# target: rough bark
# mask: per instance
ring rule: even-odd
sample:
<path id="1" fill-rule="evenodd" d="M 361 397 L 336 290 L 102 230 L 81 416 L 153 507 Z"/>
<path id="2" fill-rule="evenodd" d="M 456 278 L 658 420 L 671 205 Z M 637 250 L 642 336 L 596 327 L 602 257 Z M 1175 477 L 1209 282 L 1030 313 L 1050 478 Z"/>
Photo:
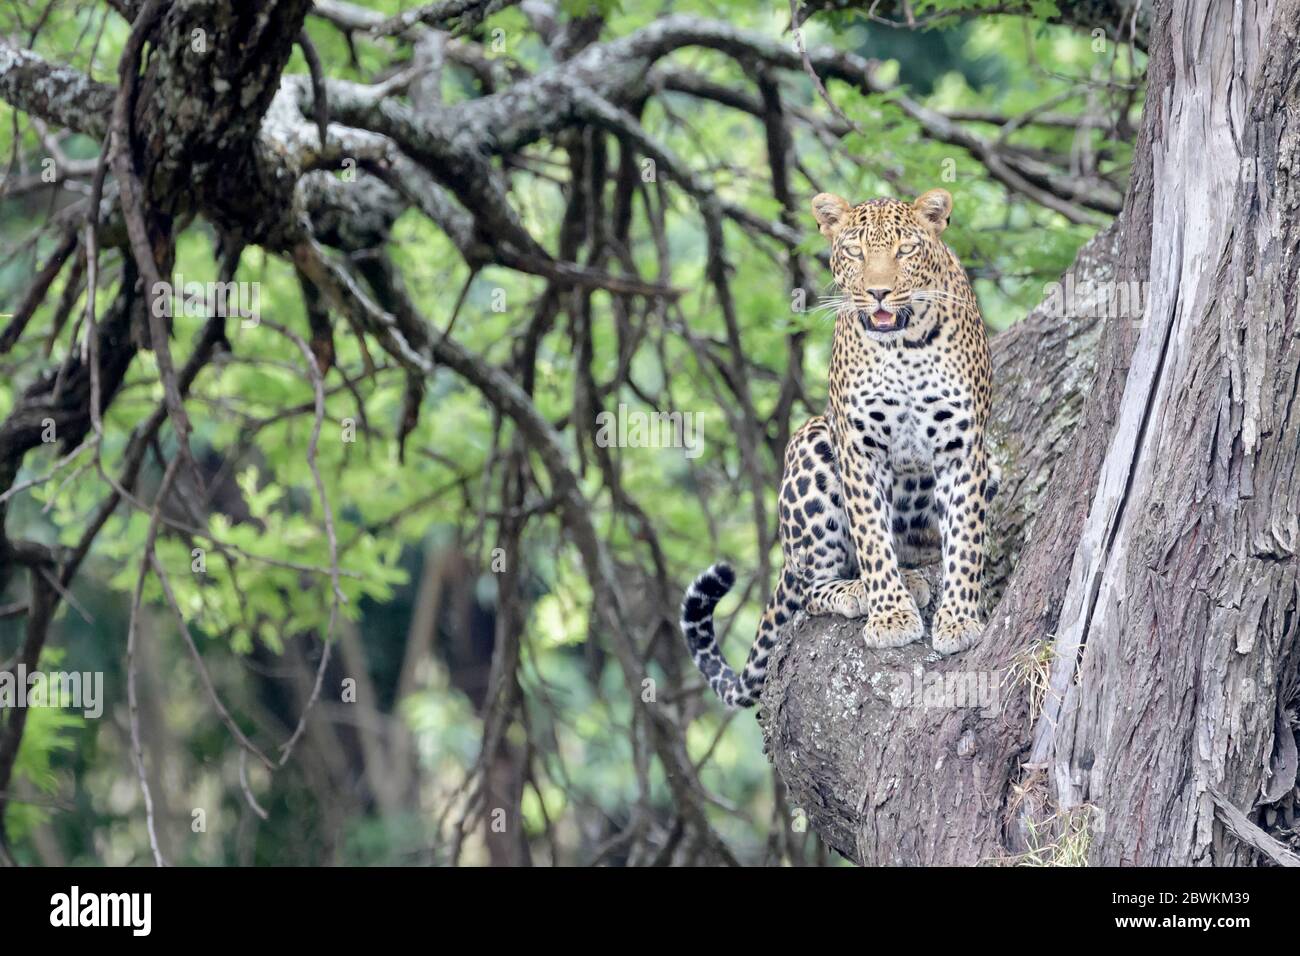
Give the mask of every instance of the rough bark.
<path id="1" fill-rule="evenodd" d="M 1300 4 L 1244 4 L 1240 19 L 1221 4 L 1206 4 L 1199 38 L 1171 29 L 1171 49 L 1150 95 L 1163 131 L 1153 151 L 1155 208 L 1150 306 L 1129 376 L 1123 409 L 1084 536 L 1067 597 L 1049 707 L 1036 730 L 1032 759 L 1045 761 L 1063 806 L 1094 803 L 1105 809 L 1105 835 L 1095 855 L 1100 863 L 1246 863 L 1255 850 L 1223 833 L 1214 810 L 1224 802 L 1248 811 L 1289 794 L 1296 784 L 1294 761 L 1287 779 L 1273 775 L 1297 700 L 1297 571 L 1300 429 L 1300 326 L 1296 312 L 1297 189 Z"/>
<path id="2" fill-rule="evenodd" d="M 768 748 L 798 805 L 833 848 L 862 863 L 972 863 L 995 860 L 1056 837 L 1066 815 L 1085 820 L 1092 862 L 1115 864 L 1228 864 L 1295 859 L 1256 825 L 1293 808 L 1296 783 L 1294 720 L 1300 660 L 1296 638 L 1300 406 L 1295 402 L 1300 361 L 1295 285 L 1297 2 L 1156 6 L 1147 102 L 1127 206 L 1111 231 L 1086 248 L 1072 271 L 1077 282 L 1098 277 L 1148 279 L 1142 321 L 1108 320 L 1064 335 L 1077 351 L 1070 363 L 1049 338 L 1033 345 L 1034 320 L 994 342 L 999 384 L 991 436 L 1009 477 L 997 514 L 991 591 L 1004 590 L 978 648 L 956 658 L 937 659 L 924 644 L 882 653 L 863 648 L 853 621 L 803 620 L 777 655 L 763 702 Z M 995 706 L 955 706 L 952 693 L 930 708 L 906 693 L 920 674 L 997 682 Z M 1015 665 L 1039 647 L 1051 682 L 1043 701 L 1034 700 Z"/>

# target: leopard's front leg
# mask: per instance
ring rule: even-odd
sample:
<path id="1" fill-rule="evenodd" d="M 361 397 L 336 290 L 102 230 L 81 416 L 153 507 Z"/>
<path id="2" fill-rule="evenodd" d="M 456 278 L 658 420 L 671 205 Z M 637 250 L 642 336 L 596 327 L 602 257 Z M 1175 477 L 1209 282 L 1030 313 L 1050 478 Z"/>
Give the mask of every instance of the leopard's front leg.
<path id="1" fill-rule="evenodd" d="M 881 447 L 859 442 L 856 448 L 840 457 L 841 475 L 850 525 L 866 600 L 867 619 L 862 634 L 867 646 L 876 648 L 897 647 L 920 640 L 923 635 L 923 623 L 915 601 L 906 586 L 898 565 L 891 533 L 893 474 L 887 455 Z"/>
<path id="2" fill-rule="evenodd" d="M 941 654 L 953 654 L 973 646 L 981 638 L 980 604 L 984 559 L 986 509 L 990 494 L 990 472 L 982 436 L 976 436 L 974 441 L 945 451 L 936 460 L 936 500 L 942 513 L 941 524 L 943 544 L 943 594 L 932 625 L 933 648 Z"/>

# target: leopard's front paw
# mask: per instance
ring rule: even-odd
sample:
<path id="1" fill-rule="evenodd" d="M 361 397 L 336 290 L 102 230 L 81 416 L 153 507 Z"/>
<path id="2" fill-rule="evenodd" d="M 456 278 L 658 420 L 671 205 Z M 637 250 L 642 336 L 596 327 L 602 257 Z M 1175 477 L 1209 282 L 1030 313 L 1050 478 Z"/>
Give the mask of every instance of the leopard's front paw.
<path id="1" fill-rule="evenodd" d="M 891 648 L 903 646 L 919 640 L 923 637 L 923 624 L 919 613 L 914 606 L 894 608 L 884 611 L 879 611 L 869 616 L 862 633 L 863 640 L 868 648 Z"/>
<path id="2" fill-rule="evenodd" d="M 935 617 L 932 628 L 932 643 L 935 651 L 941 654 L 950 655 L 967 649 L 978 643 L 982 635 L 982 626 L 978 620 L 965 614 L 941 607 Z"/>

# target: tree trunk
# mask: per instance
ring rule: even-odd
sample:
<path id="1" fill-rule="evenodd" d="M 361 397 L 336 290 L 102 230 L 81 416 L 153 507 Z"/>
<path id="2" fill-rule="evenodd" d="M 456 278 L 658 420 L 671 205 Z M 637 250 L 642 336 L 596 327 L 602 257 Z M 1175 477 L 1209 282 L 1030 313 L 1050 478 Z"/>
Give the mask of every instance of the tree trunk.
<path id="1" fill-rule="evenodd" d="M 979 647 L 941 660 L 922 644 L 885 652 L 865 649 L 854 622 L 821 618 L 798 622 L 773 660 L 761 716 L 770 753 L 790 789 L 790 800 L 834 848 L 860 863 L 944 864 L 1001 860 L 1029 850 L 1048 860 L 1135 865 L 1300 862 L 1261 827 L 1294 813 L 1297 789 L 1294 725 L 1300 689 L 1297 609 L 1300 483 L 1300 336 L 1295 283 L 1300 176 L 1295 167 L 1300 94 L 1299 1 L 1158 3 L 1152 19 L 1147 104 L 1126 206 L 1114 226 L 1084 249 L 1071 272 L 1075 290 L 1097 280 L 1108 297 L 1127 279 L 1146 282 L 1140 312 L 1093 320 L 1059 316 L 1059 296 L 994 342 L 996 391 L 991 440 L 1007 476 L 997 510 L 988 590 L 997 600 Z"/>

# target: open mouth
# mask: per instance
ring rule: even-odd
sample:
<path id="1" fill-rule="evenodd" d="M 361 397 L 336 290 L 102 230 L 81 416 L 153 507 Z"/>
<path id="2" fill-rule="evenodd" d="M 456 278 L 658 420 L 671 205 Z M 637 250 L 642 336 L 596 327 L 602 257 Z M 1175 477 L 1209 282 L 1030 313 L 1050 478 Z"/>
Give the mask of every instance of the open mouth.
<path id="1" fill-rule="evenodd" d="M 859 311 L 858 316 L 863 325 L 871 331 L 884 332 L 893 331 L 901 329 L 907 324 L 907 317 L 904 309 L 896 313 L 883 308 L 879 308 L 873 312 Z"/>

